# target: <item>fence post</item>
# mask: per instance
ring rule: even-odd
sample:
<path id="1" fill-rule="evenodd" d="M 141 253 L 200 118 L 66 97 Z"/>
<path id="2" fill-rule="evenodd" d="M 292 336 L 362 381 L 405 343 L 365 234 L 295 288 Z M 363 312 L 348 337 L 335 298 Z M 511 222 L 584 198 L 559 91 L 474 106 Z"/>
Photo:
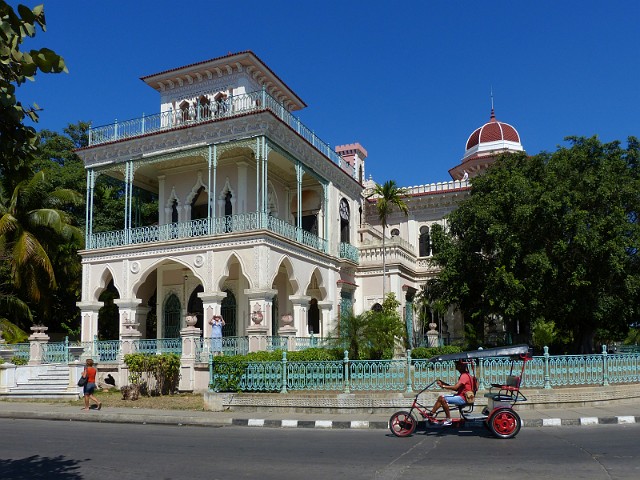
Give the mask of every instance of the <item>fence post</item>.
<path id="1" fill-rule="evenodd" d="M 548 346 L 544 346 L 544 388 L 547 389 L 551 389 L 550 375 L 549 364 L 549 348 Z"/>
<path id="2" fill-rule="evenodd" d="M 285 394 L 287 393 L 287 352 L 283 350 L 282 355 L 282 385 L 280 393 Z"/>
<path id="3" fill-rule="evenodd" d="M 349 376 L 349 361 L 348 352 L 346 349 L 344 352 L 344 361 L 343 359 L 344 365 L 344 393 L 350 393 Z"/>
<path id="4" fill-rule="evenodd" d="M 209 384 L 208 386 L 209 390 L 214 390 L 213 371 L 213 355 L 209 352 L 208 358 L 209 378 Z"/>
<path id="5" fill-rule="evenodd" d="M 608 386 L 609 385 L 608 376 L 608 357 L 607 346 L 603 344 L 602 348 L 603 362 L 603 381 L 602 385 L 604 386 Z"/>
<path id="6" fill-rule="evenodd" d="M 479 359 L 478 360 L 478 379 L 477 377 L 478 383 L 478 389 L 480 390 L 484 390 L 488 387 L 485 381 L 486 374 L 485 376 L 485 366 L 484 362 L 482 358 L 481 358 Z"/>
<path id="7" fill-rule="evenodd" d="M 411 363 L 412 359 L 411 358 L 411 349 L 407 349 L 407 370 L 406 385 L 407 385 L 406 389 L 406 393 L 411 393 L 412 391 L 412 380 Z"/>

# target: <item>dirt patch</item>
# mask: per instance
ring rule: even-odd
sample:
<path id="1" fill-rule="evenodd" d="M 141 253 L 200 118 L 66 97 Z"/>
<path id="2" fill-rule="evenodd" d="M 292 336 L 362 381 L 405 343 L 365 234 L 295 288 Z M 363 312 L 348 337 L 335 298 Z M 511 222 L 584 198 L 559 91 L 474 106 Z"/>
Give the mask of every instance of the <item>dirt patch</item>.
<path id="1" fill-rule="evenodd" d="M 204 410 L 204 402 L 202 394 L 178 394 L 162 396 L 152 396 L 154 397 L 140 396 L 136 401 L 128 400 L 123 400 L 121 392 L 115 389 L 107 390 L 99 390 L 95 392 L 96 397 L 102 402 L 104 408 L 110 407 L 115 408 L 138 408 L 168 410 L 183 410 L 200 411 Z M 62 400 L 57 402 L 54 400 L 30 400 L 22 399 L 19 401 L 32 401 L 40 403 L 56 403 L 61 402 L 80 407 L 83 405 L 83 399 L 76 400 L 69 402 Z"/>

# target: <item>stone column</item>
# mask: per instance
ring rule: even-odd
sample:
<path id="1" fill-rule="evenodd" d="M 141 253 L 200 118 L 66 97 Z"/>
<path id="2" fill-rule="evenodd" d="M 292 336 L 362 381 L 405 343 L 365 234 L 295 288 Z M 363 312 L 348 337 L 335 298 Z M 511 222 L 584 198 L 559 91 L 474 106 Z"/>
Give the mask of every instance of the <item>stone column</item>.
<path id="1" fill-rule="evenodd" d="M 290 296 L 289 299 L 293 305 L 294 325 L 302 337 L 309 337 L 308 328 L 307 310 L 311 297 L 307 296 Z"/>
<path id="2" fill-rule="evenodd" d="M 137 328 L 139 325 L 137 318 L 138 309 L 140 308 L 141 300 L 134 298 L 130 299 L 117 299 L 113 301 L 119 307 L 120 320 L 119 331 L 121 340 L 124 340 L 125 332 L 129 333 L 133 330 L 135 330 L 140 338 L 141 335 Z"/>
<path id="3" fill-rule="evenodd" d="M 78 302 L 76 304 L 80 310 L 81 324 L 81 342 L 92 342 L 98 333 L 98 318 L 99 310 L 103 305 L 102 303 Z"/>
<path id="4" fill-rule="evenodd" d="M 332 334 L 335 329 L 334 321 L 333 323 L 331 316 L 333 307 L 333 303 L 328 301 L 318 301 L 318 307 L 320 311 L 321 319 L 321 329 L 320 336 L 324 338 L 329 338 Z"/>
<path id="5" fill-rule="evenodd" d="M 281 323 L 282 325 L 279 329 L 279 335 L 283 337 L 287 337 L 288 341 L 287 342 L 289 351 L 296 351 L 296 337 L 297 331 L 293 324 L 294 319 L 292 313 L 288 313 L 281 316 Z"/>
<path id="6" fill-rule="evenodd" d="M 198 359 L 198 344 L 200 339 L 201 329 L 195 327 L 197 320 L 196 316 L 186 315 L 185 322 L 187 326 L 180 331 L 182 346 L 182 353 L 180 361 L 180 373 L 179 390 L 191 392 L 195 389 L 195 364 Z"/>
<path id="7" fill-rule="evenodd" d="M 4 362 L 0 364 L 0 393 L 8 393 L 12 387 L 16 386 L 15 377 L 16 366 L 10 362 L 14 354 L 14 351 L 6 345 L 4 338 L 2 336 L 2 331 L 0 331 L 0 359 L 4 360 Z"/>
<path id="8" fill-rule="evenodd" d="M 135 341 L 141 339 L 141 334 L 137 329 L 139 324 L 135 322 L 135 318 L 129 319 L 125 317 L 121 323 L 121 328 L 123 328 L 120 335 L 121 347 L 118 357 L 118 371 L 120 379 L 126 379 L 126 383 L 129 384 L 129 375 L 128 368 L 124 362 L 124 356 L 128 354 L 135 353 L 134 344 Z"/>
<path id="9" fill-rule="evenodd" d="M 221 303 L 227 296 L 227 292 L 215 292 L 212 291 L 208 292 L 202 292 L 198 293 L 198 297 L 203 301 L 203 337 L 206 339 L 210 339 L 211 335 L 211 325 L 209 325 L 209 320 L 215 315 L 221 315 Z"/>
<path id="10" fill-rule="evenodd" d="M 28 338 L 30 345 L 29 365 L 38 365 L 42 364 L 44 346 L 48 341 L 50 337 L 45 333 L 48 329 L 48 327 L 40 325 L 30 327 L 33 332 Z"/>
<path id="11" fill-rule="evenodd" d="M 267 337 L 271 323 L 271 310 L 272 300 L 277 291 L 270 289 L 244 289 L 249 301 L 249 326 L 246 330 L 249 341 L 249 352 L 267 350 Z"/>
<path id="12" fill-rule="evenodd" d="M 428 326 L 429 326 L 429 330 L 426 335 L 427 335 L 428 345 L 430 347 L 438 347 L 439 345 L 438 337 L 437 324 L 435 323 L 429 323 Z"/>

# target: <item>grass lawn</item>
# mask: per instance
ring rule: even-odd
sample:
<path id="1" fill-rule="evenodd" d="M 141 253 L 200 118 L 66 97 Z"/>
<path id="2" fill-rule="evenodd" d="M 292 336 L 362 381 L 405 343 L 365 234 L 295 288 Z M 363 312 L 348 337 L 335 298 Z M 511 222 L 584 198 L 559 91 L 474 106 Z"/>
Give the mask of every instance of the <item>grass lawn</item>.
<path id="1" fill-rule="evenodd" d="M 109 390 L 96 390 L 95 395 L 103 405 L 103 410 L 110 407 L 127 408 L 144 408 L 168 410 L 181 410 L 202 411 L 204 408 L 203 394 L 193 394 L 189 393 L 150 397 L 144 396 L 140 396 L 138 400 L 123 400 L 121 392 L 115 388 Z M 83 405 L 83 398 L 67 402 L 63 400 L 23 399 L 19 401 L 31 401 L 41 403 L 56 403 L 63 402 L 81 408 Z"/>

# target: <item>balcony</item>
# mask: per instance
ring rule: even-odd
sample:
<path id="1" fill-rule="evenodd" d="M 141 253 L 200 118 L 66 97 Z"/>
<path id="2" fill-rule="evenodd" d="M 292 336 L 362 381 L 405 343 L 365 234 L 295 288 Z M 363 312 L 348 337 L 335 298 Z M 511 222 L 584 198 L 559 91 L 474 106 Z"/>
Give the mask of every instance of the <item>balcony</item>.
<path id="1" fill-rule="evenodd" d="M 249 114 L 267 111 L 271 112 L 317 150 L 354 178 L 356 174 L 355 167 L 342 159 L 327 143 L 323 141 L 280 103 L 264 90 L 229 97 L 226 100 L 183 110 L 174 110 L 93 128 L 89 129 L 89 147 L 166 131 Z"/>
<path id="2" fill-rule="evenodd" d="M 88 250 L 147 244 L 175 240 L 187 239 L 208 236 L 219 236 L 232 233 L 247 233 L 265 230 L 272 232 L 291 241 L 324 253 L 329 253 L 329 246 L 326 240 L 275 217 L 262 213 L 252 212 L 208 219 L 198 219 L 187 222 L 147 226 L 115 231 L 93 233 L 88 236 L 86 246 Z M 346 243 L 341 243 L 338 252 L 339 258 L 346 258 L 356 263 L 358 262 L 358 251 L 356 247 Z"/>

